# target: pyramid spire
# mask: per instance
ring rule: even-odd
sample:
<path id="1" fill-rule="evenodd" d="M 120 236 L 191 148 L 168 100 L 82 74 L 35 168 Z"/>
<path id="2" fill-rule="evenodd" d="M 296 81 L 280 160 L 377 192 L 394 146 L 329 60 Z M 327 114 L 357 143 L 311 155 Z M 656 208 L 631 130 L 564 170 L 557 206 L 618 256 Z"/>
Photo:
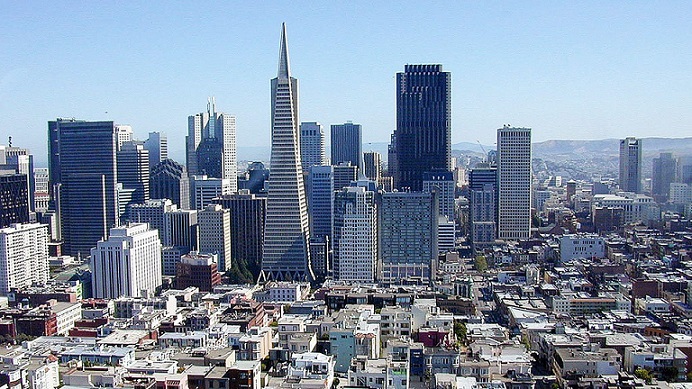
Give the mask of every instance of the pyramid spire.
<path id="1" fill-rule="evenodd" d="M 289 60 L 287 40 L 286 27 L 285 23 L 282 23 L 281 40 L 280 44 L 279 61 L 277 78 L 290 78 Z"/>

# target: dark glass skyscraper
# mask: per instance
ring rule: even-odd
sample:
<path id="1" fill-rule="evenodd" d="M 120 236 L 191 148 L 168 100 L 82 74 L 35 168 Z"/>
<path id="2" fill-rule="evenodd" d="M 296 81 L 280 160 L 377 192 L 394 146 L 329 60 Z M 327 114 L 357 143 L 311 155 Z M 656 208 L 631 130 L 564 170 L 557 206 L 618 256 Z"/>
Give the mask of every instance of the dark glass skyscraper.
<path id="1" fill-rule="evenodd" d="M 442 71 L 442 65 L 406 65 L 404 73 L 397 73 L 397 125 L 390 148 L 390 173 L 393 174 L 395 188 L 409 188 L 413 191 L 422 191 L 422 173 L 436 170 L 451 171 L 451 73 Z"/>
<path id="2" fill-rule="evenodd" d="M 90 122 L 71 119 L 60 119 L 48 122 L 49 142 L 49 176 L 51 185 L 60 184 L 59 199 L 59 213 L 61 218 L 64 243 L 63 252 L 69 255 L 89 255 L 91 248 L 95 247 L 97 242 L 108 237 L 109 229 L 118 225 L 118 200 L 116 182 L 116 152 L 117 144 L 115 127 L 113 121 Z"/>
<path id="3" fill-rule="evenodd" d="M 362 144 L 362 125 L 348 122 L 344 124 L 331 125 L 331 165 L 338 165 L 345 162 L 349 162 L 353 166 L 357 166 L 361 172 L 363 167 Z"/>

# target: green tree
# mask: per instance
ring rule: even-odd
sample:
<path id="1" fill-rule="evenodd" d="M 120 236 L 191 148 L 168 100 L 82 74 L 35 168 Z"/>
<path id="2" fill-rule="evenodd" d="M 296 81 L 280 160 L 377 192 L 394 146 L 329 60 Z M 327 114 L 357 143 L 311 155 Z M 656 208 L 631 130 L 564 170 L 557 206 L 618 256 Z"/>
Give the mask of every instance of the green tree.
<path id="1" fill-rule="evenodd" d="M 642 379 L 648 384 L 650 384 L 652 380 L 652 376 L 649 370 L 642 368 L 638 368 L 634 371 L 634 375 L 638 378 Z"/>
<path id="2" fill-rule="evenodd" d="M 485 256 L 477 256 L 474 261 L 474 267 L 476 271 L 480 272 L 484 272 L 488 269 L 488 265 L 487 260 Z"/>
<path id="3" fill-rule="evenodd" d="M 457 340 L 459 342 L 463 345 L 467 345 L 467 329 L 466 325 L 462 322 L 455 322 L 454 325 L 454 333 Z"/>

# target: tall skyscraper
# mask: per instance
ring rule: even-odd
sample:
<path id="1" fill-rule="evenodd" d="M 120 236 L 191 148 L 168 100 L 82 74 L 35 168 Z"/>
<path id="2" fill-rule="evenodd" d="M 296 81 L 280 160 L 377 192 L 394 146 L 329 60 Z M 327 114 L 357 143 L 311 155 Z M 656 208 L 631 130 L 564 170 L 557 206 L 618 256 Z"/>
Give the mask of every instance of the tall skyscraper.
<path id="1" fill-rule="evenodd" d="M 150 198 L 159 199 L 165 198 L 169 199 L 181 209 L 188 209 L 190 206 L 190 190 L 187 172 L 184 166 L 170 159 L 166 159 L 155 165 L 150 174 Z"/>
<path id="2" fill-rule="evenodd" d="M 262 264 L 263 278 L 281 280 L 313 280 L 314 276 L 311 269 L 309 243 L 310 235 L 307 208 L 300 156 L 298 125 L 298 80 L 291 77 L 285 23 L 282 28 L 279 57 L 278 75 L 271 82 L 272 110 L 272 144 L 271 161 L 265 230 L 263 259 Z"/>
<path id="3" fill-rule="evenodd" d="M 239 265 L 246 265 L 255 280 L 260 276 L 263 247 L 264 228 L 266 211 L 266 198 L 257 196 L 251 193 L 247 190 L 241 190 L 236 194 L 226 195 L 213 200 L 214 203 L 219 204 L 230 211 L 231 219 L 231 254 L 233 259 L 239 261 Z"/>
<path id="4" fill-rule="evenodd" d="M 438 250 L 438 207 L 435 193 L 411 192 L 388 192 L 382 194 L 381 205 L 379 209 L 379 248 L 382 265 L 382 281 L 389 283 L 398 283 L 405 280 L 428 283 L 435 273 Z"/>
<path id="5" fill-rule="evenodd" d="M 247 172 L 245 173 L 244 178 L 239 178 L 238 185 L 239 189 L 247 189 L 253 194 L 258 194 L 267 195 L 267 185 L 269 178 L 269 169 L 266 169 L 263 163 L 257 161 L 249 163 Z"/>
<path id="6" fill-rule="evenodd" d="M 223 273 L 231 269 L 232 262 L 231 245 L 231 222 L 230 211 L 217 204 L 210 204 L 205 208 L 198 212 L 199 238 L 199 251 L 203 253 L 208 253 L 218 255 L 218 270 Z"/>
<path id="7" fill-rule="evenodd" d="M 334 208 L 334 217 L 333 248 L 335 277 L 341 281 L 372 282 L 379 278 L 378 257 L 378 239 L 377 208 L 375 198 L 375 192 L 363 186 L 354 186 L 341 189 L 335 193 Z"/>
<path id="8" fill-rule="evenodd" d="M 188 135 L 186 139 L 187 167 L 189 175 L 206 175 L 210 177 L 229 179 L 231 183 L 231 191 L 237 191 L 237 163 L 236 140 L 236 120 L 234 116 L 216 112 L 215 99 L 210 98 L 207 105 L 207 112 L 189 116 L 188 121 Z"/>
<path id="9" fill-rule="evenodd" d="M 94 297 L 112 299 L 127 296 L 127 297 L 152 296 L 162 284 L 161 259 L 161 245 L 156 231 L 150 230 L 147 224 L 135 223 L 120 227 L 112 228 L 108 239 L 99 241 L 91 251 L 92 284 Z"/>
<path id="10" fill-rule="evenodd" d="M 321 166 L 327 164 L 325 140 L 325 136 L 323 128 L 321 124 L 317 122 L 304 122 L 300 124 L 300 148 L 302 167 L 303 172 L 308 172 L 311 166 Z"/>
<path id="11" fill-rule="evenodd" d="M 472 245 L 473 249 L 477 251 L 492 244 L 496 240 L 497 218 L 497 169 L 486 164 L 476 167 L 470 171 L 469 178 L 470 202 L 471 235 Z"/>
<path id="12" fill-rule="evenodd" d="M 311 166 L 306 185 L 307 190 L 310 225 L 311 236 L 316 237 L 331 235 L 332 223 L 332 210 L 334 195 L 334 166 L 326 165 L 328 166 Z"/>
<path id="13" fill-rule="evenodd" d="M 620 140 L 619 167 L 619 183 L 620 189 L 627 192 L 641 193 L 641 179 L 642 157 L 642 140 L 633 137 L 629 137 L 624 139 Z"/>
<path id="14" fill-rule="evenodd" d="M 531 221 L 531 128 L 514 128 L 506 126 L 497 130 L 497 179 L 498 201 L 498 239 L 509 240 L 527 239 L 530 237 Z"/>
<path id="15" fill-rule="evenodd" d="M 373 151 L 364 152 L 364 174 L 367 179 L 377 182 L 382 175 L 382 165 L 381 154 L 377 152 Z"/>
<path id="16" fill-rule="evenodd" d="M 652 175 L 652 196 L 657 202 L 662 203 L 666 202 L 669 198 L 670 184 L 676 182 L 677 164 L 677 159 L 673 157 L 671 153 L 660 153 L 659 158 L 653 158 Z"/>
<path id="17" fill-rule="evenodd" d="M 0 171 L 14 172 L 25 176 L 27 183 L 29 199 L 29 212 L 33 212 L 36 211 L 34 203 L 35 199 L 35 178 L 33 174 L 34 168 L 33 155 L 25 148 L 15 147 L 11 145 L 11 136 L 9 146 L 0 145 Z"/>
<path id="18" fill-rule="evenodd" d="M 150 132 L 147 140 L 143 144 L 145 149 L 149 151 L 149 169 L 152 170 L 154 166 L 167 159 L 168 159 L 168 146 L 167 137 L 165 133 L 157 132 Z"/>
<path id="19" fill-rule="evenodd" d="M 62 236 L 64 240 L 63 253 L 70 255 L 82 254 L 86 256 L 98 241 L 106 238 L 111 227 L 119 224 L 116 164 L 117 136 L 115 127 L 112 121 L 91 122 L 68 119 L 59 119 L 48 122 L 49 140 L 49 169 L 51 188 L 60 183 L 59 206 L 58 212 L 62 223 Z"/>
<path id="20" fill-rule="evenodd" d="M 362 125 L 350 122 L 343 124 L 335 124 L 331 125 L 331 165 L 337 165 L 344 162 L 350 162 L 351 165 L 357 167 L 362 173 L 363 167 L 362 144 Z"/>
<path id="21" fill-rule="evenodd" d="M 357 181 L 359 169 L 358 166 L 354 165 L 349 162 L 343 162 L 338 164 L 333 165 L 333 184 L 334 190 L 340 190 L 345 187 L 349 187 L 353 182 Z"/>
<path id="22" fill-rule="evenodd" d="M 396 189 L 409 188 L 413 191 L 422 191 L 422 173 L 436 170 L 451 171 L 451 73 L 442 71 L 442 65 L 406 65 L 404 73 L 397 73 L 397 125 L 390 147 L 389 160 L 390 170 Z"/>
<path id="23" fill-rule="evenodd" d="M 141 204 L 149 199 L 150 174 L 149 167 L 149 151 L 145 149 L 141 143 L 130 141 L 122 144 L 117 154 L 117 182 L 123 184 L 123 188 L 128 189 L 133 189 L 131 204 Z"/>
<path id="24" fill-rule="evenodd" d="M 48 226 L 36 223 L 30 224 L 13 224 L 8 227 L 0 229 L 0 294 L 4 296 L 13 288 L 26 288 L 36 284 L 43 285 L 47 282 L 49 277 L 48 254 Z"/>

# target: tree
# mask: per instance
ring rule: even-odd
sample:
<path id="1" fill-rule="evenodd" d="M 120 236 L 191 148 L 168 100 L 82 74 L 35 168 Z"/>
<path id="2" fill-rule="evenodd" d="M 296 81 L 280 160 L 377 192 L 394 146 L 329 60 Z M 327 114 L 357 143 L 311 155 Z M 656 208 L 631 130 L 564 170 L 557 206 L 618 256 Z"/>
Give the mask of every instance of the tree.
<path id="1" fill-rule="evenodd" d="M 467 343 L 467 330 L 466 325 L 462 322 L 455 322 L 454 325 L 454 333 L 457 340 L 459 342 L 464 345 L 468 344 Z"/>
<path id="2" fill-rule="evenodd" d="M 673 366 L 665 366 L 661 371 L 661 378 L 664 380 L 668 382 L 674 382 L 676 381 L 679 374 L 679 371 L 677 367 Z"/>
<path id="3" fill-rule="evenodd" d="M 481 272 L 485 272 L 488 268 L 488 264 L 485 256 L 477 256 L 474 261 L 474 267 L 476 271 Z"/>
<path id="4" fill-rule="evenodd" d="M 650 384 L 652 380 L 652 376 L 648 369 L 642 368 L 639 368 L 635 369 L 634 374 L 637 378 L 643 379 L 647 384 Z"/>

